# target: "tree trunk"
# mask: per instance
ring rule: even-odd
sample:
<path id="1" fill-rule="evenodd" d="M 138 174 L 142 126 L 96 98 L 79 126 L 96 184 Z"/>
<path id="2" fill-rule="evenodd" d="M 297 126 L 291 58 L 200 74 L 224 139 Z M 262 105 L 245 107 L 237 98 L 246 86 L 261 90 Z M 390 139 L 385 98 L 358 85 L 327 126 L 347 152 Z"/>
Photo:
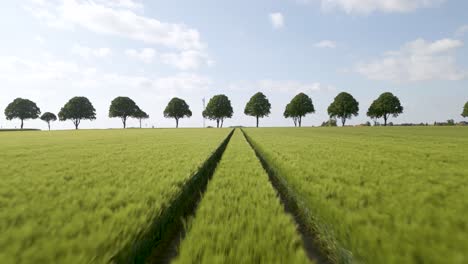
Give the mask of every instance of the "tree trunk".
<path id="1" fill-rule="evenodd" d="M 221 129 L 223 126 L 224 119 L 221 119 Z"/>
<path id="2" fill-rule="evenodd" d="M 140 117 L 139 121 L 140 129 L 142 128 L 142 119 Z"/>
<path id="3" fill-rule="evenodd" d="M 302 117 L 300 116 L 298 122 L 300 128 L 302 125 Z"/>
<path id="4" fill-rule="evenodd" d="M 388 117 L 385 113 L 383 116 L 384 120 L 384 126 L 387 126 L 387 121 Z"/>
<path id="5" fill-rule="evenodd" d="M 176 120 L 176 128 L 178 128 L 179 120 L 178 118 L 174 119 Z"/>
<path id="6" fill-rule="evenodd" d="M 293 117 L 294 126 L 297 127 L 297 121 L 295 117 Z"/>
<path id="7" fill-rule="evenodd" d="M 346 118 L 341 118 L 343 128 L 345 126 Z"/>
<path id="8" fill-rule="evenodd" d="M 21 119 L 21 129 L 23 129 L 23 119 Z"/>
<path id="9" fill-rule="evenodd" d="M 80 121 L 79 119 L 75 119 L 73 122 L 75 126 L 75 129 L 78 130 L 78 128 Z"/>
<path id="10" fill-rule="evenodd" d="M 125 130 L 126 126 L 126 117 L 122 117 L 123 127 Z"/>
<path id="11" fill-rule="evenodd" d="M 259 116 L 256 116 L 256 126 L 258 129 L 259 125 Z"/>
<path id="12" fill-rule="evenodd" d="M 50 121 L 47 122 L 48 126 L 48 130 L 50 131 Z"/>
<path id="13" fill-rule="evenodd" d="M 220 120 L 218 119 L 216 120 L 217 124 L 217 128 L 219 128 L 219 126 Z"/>

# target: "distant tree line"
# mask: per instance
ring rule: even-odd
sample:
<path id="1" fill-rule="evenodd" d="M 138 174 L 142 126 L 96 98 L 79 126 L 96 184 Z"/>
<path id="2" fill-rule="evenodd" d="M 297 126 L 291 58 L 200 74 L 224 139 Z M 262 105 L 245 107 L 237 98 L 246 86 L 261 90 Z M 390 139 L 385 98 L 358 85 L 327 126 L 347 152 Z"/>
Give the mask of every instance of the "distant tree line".
<path id="1" fill-rule="evenodd" d="M 49 131 L 51 123 L 58 119 L 62 121 L 69 120 L 73 122 L 74 127 L 78 130 L 81 120 L 96 120 L 96 111 L 89 99 L 85 97 L 73 97 L 62 107 L 57 116 L 50 112 L 46 112 L 41 115 L 41 110 L 34 102 L 27 99 L 17 98 L 7 106 L 4 112 L 7 120 L 21 119 L 21 130 L 24 125 L 24 120 L 39 118 L 48 124 Z M 359 102 L 350 94 L 342 91 L 334 99 L 327 109 L 330 119 L 322 124 L 322 126 L 336 126 L 338 118 L 344 127 L 347 120 L 359 114 Z M 396 117 L 403 113 L 403 108 L 398 97 L 389 92 L 385 92 L 373 101 L 367 112 L 367 116 L 371 118 L 376 125 L 378 119 L 382 118 L 386 127 L 389 117 Z M 112 100 L 108 116 L 112 118 L 121 118 L 123 128 L 127 128 L 127 119 L 132 118 L 138 119 L 140 128 L 142 127 L 142 121 L 150 117 L 131 98 L 119 96 Z M 216 121 L 217 127 L 223 127 L 224 120 L 233 116 L 233 108 L 229 99 L 224 93 L 211 98 L 202 113 L 204 118 Z M 302 118 L 309 114 L 316 113 L 311 97 L 303 93 L 299 93 L 286 105 L 283 116 L 293 120 L 294 126 L 302 127 Z M 267 97 L 263 93 L 259 92 L 252 96 L 245 106 L 244 115 L 255 117 L 258 128 L 260 119 L 269 116 L 271 109 L 271 105 Z M 176 128 L 178 128 L 180 119 L 192 117 L 192 113 L 188 104 L 183 99 L 175 97 L 170 100 L 163 113 L 165 118 L 174 118 L 176 122 Z M 462 113 L 462 117 L 468 117 L 468 101 L 464 106 Z M 364 125 L 370 125 L 369 121 Z"/>

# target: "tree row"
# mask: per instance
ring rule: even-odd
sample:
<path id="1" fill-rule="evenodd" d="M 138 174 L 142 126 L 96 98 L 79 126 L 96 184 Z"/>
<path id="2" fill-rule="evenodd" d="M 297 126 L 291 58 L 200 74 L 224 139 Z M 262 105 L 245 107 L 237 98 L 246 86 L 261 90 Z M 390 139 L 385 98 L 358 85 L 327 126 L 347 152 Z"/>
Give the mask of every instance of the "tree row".
<path id="1" fill-rule="evenodd" d="M 27 99 L 17 98 L 5 108 L 6 120 L 21 119 L 21 129 L 23 129 L 24 120 L 39 118 L 47 123 L 50 131 L 50 123 L 57 120 L 57 116 L 49 111 L 41 115 L 40 108 L 33 102 Z M 73 97 L 62 107 L 58 114 L 59 121 L 71 120 L 77 130 L 82 120 L 96 120 L 96 111 L 91 102 L 85 97 Z M 390 116 L 396 117 L 403 112 L 403 108 L 398 97 L 389 92 L 385 92 L 373 101 L 367 112 L 367 116 L 374 120 L 383 118 L 385 127 Z M 128 118 L 137 118 L 141 126 L 142 119 L 146 119 L 150 116 L 145 112 L 129 97 L 116 97 L 110 104 L 108 117 L 113 118 L 120 118 L 125 129 Z M 339 119 L 344 127 L 346 120 L 359 114 L 359 103 L 350 93 L 342 92 L 337 95 L 327 110 L 331 120 Z M 220 94 L 211 98 L 202 113 L 204 118 L 216 121 L 217 127 L 222 127 L 225 119 L 232 117 L 233 113 L 231 102 L 226 95 Z M 292 119 L 295 126 L 302 127 L 302 118 L 309 114 L 316 113 L 311 97 L 303 93 L 299 93 L 286 105 L 283 116 Z M 270 115 L 271 105 L 267 97 L 263 93 L 259 92 L 252 96 L 245 106 L 244 114 L 255 117 L 257 128 L 261 119 Z M 164 117 L 176 119 L 176 128 L 178 128 L 180 119 L 192 117 L 192 113 L 188 104 L 182 99 L 176 97 L 171 99 L 164 111 Z M 468 101 L 463 108 L 462 117 L 468 117 Z"/>

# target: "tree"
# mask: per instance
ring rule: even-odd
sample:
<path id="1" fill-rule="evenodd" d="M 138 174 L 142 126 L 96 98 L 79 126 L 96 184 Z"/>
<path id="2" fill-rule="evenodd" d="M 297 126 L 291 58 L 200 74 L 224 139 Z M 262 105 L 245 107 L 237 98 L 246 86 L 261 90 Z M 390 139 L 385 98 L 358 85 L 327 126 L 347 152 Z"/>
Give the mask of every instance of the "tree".
<path id="1" fill-rule="evenodd" d="M 176 97 L 172 99 L 171 99 L 164 111 L 164 117 L 169 118 L 174 118 L 176 121 L 176 128 L 178 128 L 179 120 L 181 118 L 187 117 L 191 117 L 192 113 L 189 108 L 189 105 L 182 99 Z"/>
<path id="2" fill-rule="evenodd" d="M 252 116 L 256 118 L 256 127 L 260 126 L 259 125 L 259 118 L 267 117 L 270 113 L 271 107 L 271 105 L 269 101 L 263 93 L 259 92 L 257 92 L 257 93 L 253 95 L 247 103 L 245 107 L 244 112 L 246 115 Z"/>
<path id="3" fill-rule="evenodd" d="M 109 110 L 109 117 L 112 118 L 117 117 L 121 118 L 123 124 L 123 128 L 126 128 L 126 122 L 128 117 L 132 117 L 139 109 L 135 102 L 131 99 L 128 97 L 116 97 L 111 103 Z"/>
<path id="4" fill-rule="evenodd" d="M 328 121 L 322 122 L 321 126 L 324 127 L 335 127 L 337 126 L 337 122 L 336 119 L 332 118 L 331 117 Z"/>
<path id="5" fill-rule="evenodd" d="M 353 96 L 346 92 L 342 92 L 336 96 L 334 100 L 328 108 L 328 113 L 331 118 L 340 118 L 343 126 L 345 125 L 346 119 L 350 119 L 353 116 L 357 116 L 359 111 L 359 103 L 355 100 Z"/>
<path id="6" fill-rule="evenodd" d="M 466 118 L 467 116 L 468 118 L 468 100 L 464 106 L 464 107 L 463 111 L 461 115 Z"/>
<path id="7" fill-rule="evenodd" d="M 48 124 L 48 128 L 50 132 L 50 122 L 55 121 L 57 120 L 57 116 L 54 114 L 50 112 L 46 112 L 39 118 L 44 121 Z"/>
<path id="8" fill-rule="evenodd" d="M 4 112 L 7 120 L 11 120 L 17 118 L 21 120 L 21 129 L 23 129 L 24 120 L 30 119 L 34 119 L 38 118 L 41 112 L 39 107 L 33 102 L 27 99 L 20 98 L 16 98 L 14 101 L 7 106 Z"/>
<path id="9" fill-rule="evenodd" d="M 372 103 L 368 110 L 367 115 L 369 117 L 373 120 L 374 124 L 375 127 L 377 125 L 377 121 L 380 116 L 379 116 L 377 112 L 376 105 L 375 103 Z"/>
<path id="10" fill-rule="evenodd" d="M 291 103 L 288 103 L 285 108 L 283 115 L 286 118 L 292 118 L 293 120 L 294 126 L 297 127 L 298 119 L 293 113 L 292 107 Z"/>
<path id="11" fill-rule="evenodd" d="M 142 128 L 142 120 L 144 119 L 148 119 L 149 117 L 149 115 L 145 112 L 139 108 L 138 108 L 136 112 L 134 113 L 132 117 L 137 118 L 139 120 L 140 128 Z"/>
<path id="12" fill-rule="evenodd" d="M 233 109 L 230 101 L 228 97 L 223 94 L 219 94 L 221 95 L 216 95 L 211 98 L 202 114 L 204 118 L 207 118 L 211 120 L 216 120 L 217 126 L 219 129 L 220 125 L 223 127 L 223 123 L 226 118 L 231 118 L 233 114 Z"/>
<path id="13" fill-rule="evenodd" d="M 284 114 L 283 114 L 285 118 L 293 118 L 293 121 L 295 125 L 301 127 L 302 125 L 302 118 L 306 116 L 307 114 L 316 112 L 315 111 L 314 106 L 312 102 L 312 99 L 307 95 L 303 93 L 299 93 L 292 99 L 290 103 L 286 106 Z"/>
<path id="14" fill-rule="evenodd" d="M 58 115 L 60 121 L 70 120 L 74 123 L 75 129 L 78 129 L 79 123 L 80 125 L 81 120 L 95 120 L 96 116 L 95 109 L 89 100 L 85 97 L 73 97 L 62 107 Z"/>
<path id="15" fill-rule="evenodd" d="M 383 117 L 384 119 L 384 126 L 387 126 L 387 121 L 390 116 L 396 117 L 403 112 L 403 107 L 402 107 L 399 99 L 390 92 L 386 92 L 382 94 L 375 100 L 373 102 L 369 108 L 367 114 L 370 118 L 377 119 Z"/>

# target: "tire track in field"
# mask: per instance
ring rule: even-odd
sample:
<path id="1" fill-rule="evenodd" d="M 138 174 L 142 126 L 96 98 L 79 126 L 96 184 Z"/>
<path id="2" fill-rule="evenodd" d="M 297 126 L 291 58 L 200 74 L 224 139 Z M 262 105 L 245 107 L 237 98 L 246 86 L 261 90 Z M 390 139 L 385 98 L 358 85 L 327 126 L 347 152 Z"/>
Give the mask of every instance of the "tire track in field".
<path id="1" fill-rule="evenodd" d="M 286 212 L 292 215 L 297 227 L 297 231 L 301 236 L 303 243 L 303 245 L 309 259 L 318 264 L 326 264 L 333 263 L 327 256 L 327 255 L 321 248 L 317 240 L 317 235 L 310 231 L 305 222 L 300 216 L 301 214 L 300 210 L 294 198 L 288 196 L 286 189 L 279 180 L 278 175 L 274 172 L 272 168 L 260 154 L 252 143 L 251 139 L 243 129 L 240 129 L 249 145 L 252 148 L 267 174 L 272 185 L 278 194 L 280 200 L 283 205 Z"/>
<path id="2" fill-rule="evenodd" d="M 184 222 L 195 214 L 196 209 L 217 166 L 233 134 L 235 129 L 233 129 L 215 151 L 203 164 L 200 168 L 188 181 L 182 188 L 180 195 L 173 200 L 163 212 L 161 216 L 156 219 L 149 229 L 140 235 L 140 238 L 132 243 L 127 245 L 114 256 L 110 261 L 112 263 L 169 263 L 177 254 L 178 247 L 185 234 L 184 226 Z"/>

